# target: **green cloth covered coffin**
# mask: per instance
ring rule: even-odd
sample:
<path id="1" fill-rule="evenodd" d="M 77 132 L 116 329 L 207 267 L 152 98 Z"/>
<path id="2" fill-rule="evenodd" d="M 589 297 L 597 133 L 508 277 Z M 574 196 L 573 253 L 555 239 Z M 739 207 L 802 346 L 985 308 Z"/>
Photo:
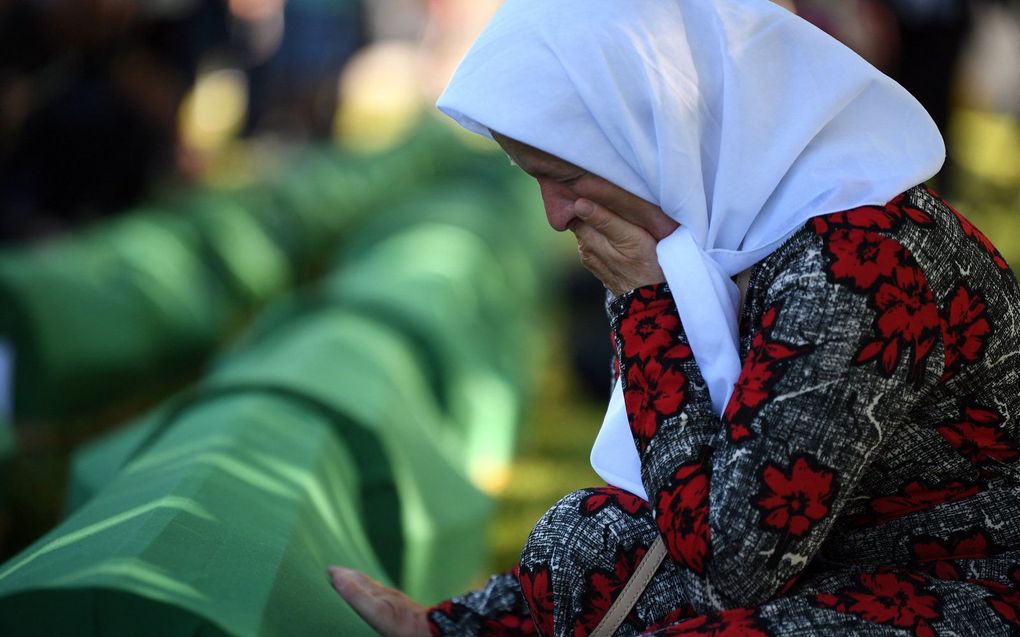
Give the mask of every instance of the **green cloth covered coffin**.
<path id="1" fill-rule="evenodd" d="M 232 312 L 220 280 L 210 277 L 194 229 L 165 214 L 140 214 L 98 227 L 78 237 L 0 253 L 0 339 L 6 342 L 13 359 L 9 396 L 15 421 L 62 417 L 89 411 L 117 396 L 131 395 L 153 381 L 154 377 L 173 378 L 210 347 Z"/>
<path id="2" fill-rule="evenodd" d="M 485 530 L 492 505 L 489 498 L 472 485 L 459 460 L 462 441 L 453 435 L 429 387 L 416 351 L 404 335 L 379 322 L 338 307 L 326 306 L 298 317 L 225 357 L 203 382 L 203 387 L 239 391 L 267 389 L 286 392 L 319 402 L 359 426 L 342 432 L 357 461 L 366 511 L 365 523 L 382 564 L 401 588 L 419 600 L 437 600 L 461 590 L 471 580 L 486 554 Z M 381 440 L 382 456 L 371 444 Z"/>
<path id="3" fill-rule="evenodd" d="M 201 386 L 138 421 L 85 447 L 74 459 L 70 488 L 69 510 L 76 511 L 104 488 L 130 458 L 146 453 L 145 448 L 174 426 L 175 413 L 186 413 L 190 405 L 223 392 L 271 392 L 318 404 L 336 415 L 346 446 L 353 451 L 365 506 L 365 524 L 379 559 L 393 579 L 416 598 L 436 600 L 465 588 L 485 558 L 485 530 L 492 503 L 468 479 L 463 463 L 464 442 L 447 422 L 428 385 L 417 351 L 403 335 L 372 319 L 329 305 L 309 310 L 226 356 Z"/>
<path id="4" fill-rule="evenodd" d="M 341 442 L 333 416 L 311 403 L 269 393 L 251 392 L 211 396 L 185 410 L 97 495 L 46 536 L 0 568 L 0 634 L 7 636 L 181 635 L 369 635 L 373 633 L 338 599 L 327 582 L 324 566 L 333 563 L 352 566 L 388 582 L 362 527 L 361 485 L 353 453 Z"/>
<path id="5" fill-rule="evenodd" d="M 459 450 L 461 464 L 479 484 L 492 485 L 512 457 L 526 385 L 535 366 L 534 354 L 533 295 L 523 294 L 534 286 L 535 273 L 529 269 L 508 267 L 506 263 L 526 255 L 511 245 L 501 245 L 502 255 L 473 226 L 488 214 L 485 197 L 464 189 L 425 193 L 414 205 L 405 206 L 402 228 L 371 244 L 371 249 L 355 249 L 321 287 L 322 294 L 406 334 L 420 352 L 429 383 L 453 430 L 446 435 L 448 447 Z M 460 223 L 454 213 L 459 207 L 474 212 L 474 224 Z M 447 216 L 428 214 L 437 208 L 448 212 Z"/>
<path id="6" fill-rule="evenodd" d="M 369 155 L 322 148 L 301 153 L 278 174 L 250 187 L 187 194 L 97 225 L 80 234 L 24 248 L 0 250 L 0 338 L 14 354 L 12 381 L 0 389 L 0 400 L 8 395 L 14 422 L 80 417 L 191 370 L 257 306 L 291 285 L 299 273 L 307 273 L 331 251 L 341 237 L 378 208 L 404 196 L 417 184 L 469 162 L 474 155 L 450 129 L 428 119 L 404 143 L 388 151 Z"/>

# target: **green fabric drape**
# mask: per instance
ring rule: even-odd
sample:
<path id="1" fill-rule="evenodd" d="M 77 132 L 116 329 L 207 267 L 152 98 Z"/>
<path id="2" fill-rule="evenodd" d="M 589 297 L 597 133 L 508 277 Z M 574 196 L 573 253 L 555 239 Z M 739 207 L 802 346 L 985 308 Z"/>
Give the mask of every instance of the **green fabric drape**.
<path id="1" fill-rule="evenodd" d="M 355 460 L 336 435 L 335 425 L 323 411 L 282 396 L 234 394 L 213 398 L 186 411 L 94 498 L 51 532 L 0 569 L 0 635 L 371 635 L 347 607 L 338 603 L 322 569 L 326 563 L 348 564 L 388 581 L 365 536 Z"/>

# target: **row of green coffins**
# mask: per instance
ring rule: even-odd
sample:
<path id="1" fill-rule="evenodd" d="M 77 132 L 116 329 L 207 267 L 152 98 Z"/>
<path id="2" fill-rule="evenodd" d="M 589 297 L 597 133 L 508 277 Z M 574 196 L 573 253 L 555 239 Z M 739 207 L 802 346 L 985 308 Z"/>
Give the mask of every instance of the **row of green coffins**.
<path id="1" fill-rule="evenodd" d="M 242 189 L 195 193 L 137 210 L 75 236 L 0 252 L 0 366 L 12 365 L 6 387 L 0 385 L 0 407 L 15 423 L 78 417 L 137 393 L 156 380 L 194 368 L 250 310 L 294 283 L 328 255 L 339 239 L 373 212 L 406 196 L 412 189 L 441 175 L 458 171 L 473 156 L 459 136 L 430 117 L 406 141 L 390 151 L 368 156 L 331 149 L 312 150 L 294 159 L 278 176 Z"/>
<path id="2" fill-rule="evenodd" d="M 128 428 L 78 454 L 72 477 L 70 514 L 66 521 L 0 569 L 0 635 L 355 635 L 371 633 L 331 591 L 323 571 L 327 564 L 345 564 L 402 587 L 421 601 L 432 602 L 466 587 L 482 562 L 489 499 L 469 479 L 494 470 L 509 457 L 523 393 L 537 346 L 533 321 L 551 251 L 533 240 L 540 214 L 523 200 L 520 181 L 491 172 L 414 194 L 391 213 L 374 218 L 348 247 L 328 278 L 311 291 L 270 306 L 232 350 L 222 355 L 199 385 Z"/>

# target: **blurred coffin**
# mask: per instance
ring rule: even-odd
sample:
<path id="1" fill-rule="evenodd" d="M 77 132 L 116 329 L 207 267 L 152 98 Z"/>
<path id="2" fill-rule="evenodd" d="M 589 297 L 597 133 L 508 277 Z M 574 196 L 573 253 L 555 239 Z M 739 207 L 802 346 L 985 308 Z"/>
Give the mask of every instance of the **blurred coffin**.
<path id="1" fill-rule="evenodd" d="M 511 169 L 501 156 L 460 148 L 460 173 L 400 191 L 401 196 L 339 231 L 345 238 L 322 281 L 270 304 L 228 350 L 221 353 L 198 384 L 127 426 L 85 447 L 76 457 L 70 482 L 69 517 L 55 529 L 0 569 L 0 633 L 14 635 L 73 634 L 259 635 L 372 634 L 330 590 L 323 571 L 330 562 L 354 567 L 402 588 L 422 602 L 434 602 L 466 588 L 483 564 L 491 502 L 484 489 L 499 486 L 510 458 L 543 343 L 534 323 L 549 290 L 544 275 L 557 259 L 527 178 Z M 258 287 L 239 286 L 242 303 L 261 296 Z"/>

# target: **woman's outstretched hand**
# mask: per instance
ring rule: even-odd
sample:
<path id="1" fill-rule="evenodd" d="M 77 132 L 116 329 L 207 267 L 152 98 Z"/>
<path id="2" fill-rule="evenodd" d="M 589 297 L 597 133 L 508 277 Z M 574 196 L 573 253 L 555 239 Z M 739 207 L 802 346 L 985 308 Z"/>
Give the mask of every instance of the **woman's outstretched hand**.
<path id="1" fill-rule="evenodd" d="M 359 571 L 335 566 L 328 569 L 329 576 L 333 587 L 342 598 L 375 630 L 384 637 L 430 637 L 431 633 L 427 620 L 427 609 L 409 598 L 400 591 L 386 587 Z"/>
<path id="2" fill-rule="evenodd" d="M 603 207 L 585 199 L 579 199 L 574 205 L 575 218 L 568 227 L 575 235 L 582 264 L 600 280 L 604 286 L 617 295 L 635 288 L 666 281 L 658 262 L 656 251 L 657 240 L 643 228 L 626 220 Z"/>

